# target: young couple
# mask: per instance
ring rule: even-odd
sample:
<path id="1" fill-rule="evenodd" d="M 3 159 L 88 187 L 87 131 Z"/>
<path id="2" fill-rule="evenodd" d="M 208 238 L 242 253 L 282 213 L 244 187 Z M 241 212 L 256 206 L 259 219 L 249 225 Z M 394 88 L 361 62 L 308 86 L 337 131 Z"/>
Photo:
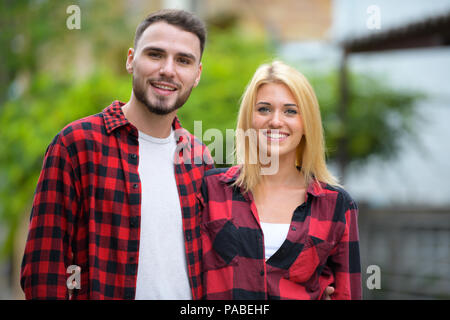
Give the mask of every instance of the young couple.
<path id="1" fill-rule="evenodd" d="M 206 147 L 182 127 L 176 114 L 200 80 L 206 32 L 203 22 L 188 12 L 177 10 L 164 10 L 149 15 L 137 28 L 133 47 L 128 50 L 126 69 L 133 77 L 133 89 L 128 103 L 115 101 L 101 113 L 70 123 L 56 136 L 48 147 L 34 197 L 28 237 L 22 264 L 21 285 L 28 299 L 344 299 L 361 299 L 361 284 L 356 205 L 327 170 L 324 157 L 324 145 L 319 107 L 313 90 L 306 79 L 296 70 L 279 61 L 264 65 L 257 70 L 243 96 L 237 127 L 244 132 L 252 130 L 258 134 L 238 136 L 236 142 L 238 158 L 243 159 L 242 163 L 228 169 L 215 169 Z M 80 281 L 73 286 L 69 282 L 68 266 L 78 266 Z M 261 161 L 262 153 L 277 164 L 277 171 L 264 175 L 264 169 L 274 164 Z"/>

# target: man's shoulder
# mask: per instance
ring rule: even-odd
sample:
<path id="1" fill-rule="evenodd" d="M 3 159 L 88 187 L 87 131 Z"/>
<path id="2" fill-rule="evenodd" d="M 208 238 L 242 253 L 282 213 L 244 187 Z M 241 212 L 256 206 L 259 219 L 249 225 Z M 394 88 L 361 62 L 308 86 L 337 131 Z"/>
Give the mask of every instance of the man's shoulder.
<path id="1" fill-rule="evenodd" d="M 63 145 L 67 146 L 75 142 L 82 140 L 92 140 L 99 139 L 102 135 L 106 134 L 106 130 L 103 118 L 103 114 L 100 112 L 74 121 L 70 123 L 63 127 L 57 135 L 53 138 L 52 145 L 58 141 Z"/>
<path id="2" fill-rule="evenodd" d="M 96 113 L 98 114 L 91 115 L 74 121 L 68 124 L 62 129 L 60 133 L 62 137 L 67 137 L 71 135 L 82 133 L 90 132 L 94 131 L 95 132 L 103 132 L 105 129 L 105 127 L 102 113 Z"/>
<path id="3" fill-rule="evenodd" d="M 199 146 L 206 147 L 206 146 L 199 137 L 198 137 L 193 134 L 188 130 L 182 127 L 176 130 L 180 130 L 180 134 L 182 135 L 186 135 L 188 136 L 188 140 L 190 144 L 192 147 Z"/>

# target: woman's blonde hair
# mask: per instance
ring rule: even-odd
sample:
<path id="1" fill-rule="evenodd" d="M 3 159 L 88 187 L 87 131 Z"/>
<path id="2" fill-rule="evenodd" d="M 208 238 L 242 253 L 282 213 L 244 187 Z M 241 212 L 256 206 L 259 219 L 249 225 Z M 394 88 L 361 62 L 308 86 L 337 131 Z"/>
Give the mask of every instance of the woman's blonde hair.
<path id="1" fill-rule="evenodd" d="M 312 181 L 320 181 L 335 186 L 339 185 L 337 180 L 328 170 L 325 159 L 325 150 L 323 130 L 319 105 L 313 89 L 307 79 L 300 72 L 280 61 L 275 61 L 271 63 L 261 65 L 256 71 L 241 99 L 236 132 L 248 132 L 252 127 L 252 116 L 258 89 L 264 84 L 273 83 L 280 83 L 285 85 L 289 88 L 295 99 L 299 108 L 304 130 L 304 135 L 297 149 L 296 165 L 300 167 L 307 187 Z M 260 181 L 261 163 L 257 161 L 253 163 L 249 161 L 252 152 L 256 151 L 256 146 L 242 135 L 236 135 L 236 156 L 238 160 L 243 159 L 239 177 L 234 184 L 243 188 L 245 192 L 252 191 Z"/>

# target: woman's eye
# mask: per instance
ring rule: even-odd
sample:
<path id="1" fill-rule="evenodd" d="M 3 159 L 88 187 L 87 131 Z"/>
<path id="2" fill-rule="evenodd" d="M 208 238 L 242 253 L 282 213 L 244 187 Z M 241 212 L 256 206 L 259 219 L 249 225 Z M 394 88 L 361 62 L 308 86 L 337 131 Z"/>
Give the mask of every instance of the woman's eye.
<path id="1" fill-rule="evenodd" d="M 293 109 L 290 109 L 286 110 L 286 113 L 290 115 L 296 115 L 298 113 L 297 110 Z"/>
<path id="2" fill-rule="evenodd" d="M 268 107 L 258 107 L 257 111 L 261 113 L 266 113 L 270 111 Z"/>

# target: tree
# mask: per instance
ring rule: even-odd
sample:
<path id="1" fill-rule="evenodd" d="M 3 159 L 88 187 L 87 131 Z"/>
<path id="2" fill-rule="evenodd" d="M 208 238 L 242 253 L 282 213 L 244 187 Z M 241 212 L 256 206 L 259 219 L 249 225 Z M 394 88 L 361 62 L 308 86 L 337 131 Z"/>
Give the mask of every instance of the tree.
<path id="1" fill-rule="evenodd" d="M 323 121 L 329 160 L 338 164 L 341 179 L 345 180 L 347 166 L 351 164 L 361 165 L 371 157 L 379 157 L 383 159 L 394 159 L 399 149 L 400 138 L 406 135 L 415 135 L 416 133 L 413 129 L 414 123 L 419 119 L 415 108 L 417 101 L 424 98 L 423 93 L 410 91 L 403 89 L 393 88 L 383 75 L 369 75 L 360 73 L 350 72 L 348 79 L 348 94 L 346 116 L 347 120 L 344 124 L 339 116 L 340 97 L 339 72 L 332 70 L 324 74 L 313 73 L 308 77 L 316 91 L 321 109 Z M 345 150 L 338 150 L 339 146 Z"/>

